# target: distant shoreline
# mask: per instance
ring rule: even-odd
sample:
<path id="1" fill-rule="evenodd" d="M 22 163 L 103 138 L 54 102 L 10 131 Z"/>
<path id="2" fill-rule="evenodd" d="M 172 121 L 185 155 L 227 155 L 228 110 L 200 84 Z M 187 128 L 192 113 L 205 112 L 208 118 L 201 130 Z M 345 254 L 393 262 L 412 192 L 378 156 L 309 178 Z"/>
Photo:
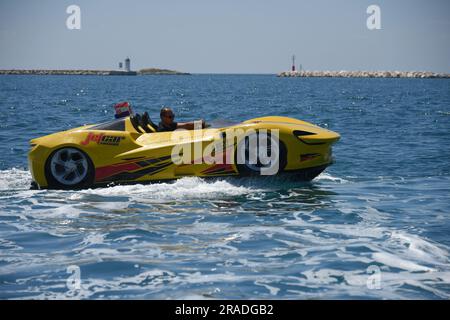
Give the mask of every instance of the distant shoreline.
<path id="1" fill-rule="evenodd" d="M 108 70 L 62 70 L 40 69 L 18 69 L 0 70 L 0 75 L 86 75 L 109 76 L 125 76 L 148 75 L 191 75 L 188 73 L 165 69 L 149 68 L 147 69 L 142 69 L 138 71 L 132 71 Z"/>
<path id="2" fill-rule="evenodd" d="M 277 77 L 325 77 L 348 78 L 439 78 L 441 79 L 446 78 L 450 78 L 450 74 L 444 73 L 440 73 L 417 71 L 286 71 L 278 74 Z"/>
<path id="3" fill-rule="evenodd" d="M 340 78 L 420 78 L 449 79 L 450 73 L 441 73 L 418 71 L 306 71 L 287 71 L 276 74 L 270 73 L 257 74 L 249 73 L 197 73 L 192 73 L 195 75 L 264 75 L 282 77 L 295 77 L 312 78 L 317 77 Z M 72 75 L 115 76 L 133 76 L 156 75 L 193 75 L 189 73 L 165 69 L 148 68 L 137 71 L 103 70 L 79 70 L 75 69 L 71 70 L 35 69 L 16 69 L 0 70 L 0 75 Z"/>

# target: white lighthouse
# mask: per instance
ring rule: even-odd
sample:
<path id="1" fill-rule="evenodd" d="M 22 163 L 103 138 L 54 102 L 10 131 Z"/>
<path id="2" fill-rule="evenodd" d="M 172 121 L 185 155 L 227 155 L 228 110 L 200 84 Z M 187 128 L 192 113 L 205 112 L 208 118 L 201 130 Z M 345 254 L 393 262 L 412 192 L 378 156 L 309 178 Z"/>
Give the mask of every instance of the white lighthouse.
<path id="1" fill-rule="evenodd" d="M 126 72 L 130 72 L 131 70 L 130 66 L 131 62 L 128 56 L 125 60 L 125 70 Z"/>

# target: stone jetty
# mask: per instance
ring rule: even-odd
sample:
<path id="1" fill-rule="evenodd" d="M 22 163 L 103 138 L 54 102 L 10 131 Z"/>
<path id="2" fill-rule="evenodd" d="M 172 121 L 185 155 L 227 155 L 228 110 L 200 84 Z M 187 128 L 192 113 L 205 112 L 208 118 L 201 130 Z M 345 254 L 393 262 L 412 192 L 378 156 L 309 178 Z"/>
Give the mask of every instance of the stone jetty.
<path id="1" fill-rule="evenodd" d="M 351 77 L 360 78 L 450 78 L 450 74 L 446 73 L 438 73 L 418 71 L 309 71 L 304 70 L 300 71 L 287 71 L 279 73 L 277 77 L 332 77 L 353 78 Z"/>
<path id="2" fill-rule="evenodd" d="M 148 69 L 142 69 L 138 71 L 130 71 L 108 70 L 56 70 L 34 69 L 29 69 L 25 70 L 21 69 L 0 70 L 0 75 L 85 75 L 108 76 L 125 76 L 148 75 L 189 75 L 189 73 L 185 73 L 171 70 L 164 69 L 150 68 Z"/>
<path id="3" fill-rule="evenodd" d="M 0 74 L 15 75 L 136 75 L 136 72 L 115 71 L 105 70 L 56 70 L 34 69 L 21 70 L 15 69 L 10 70 L 0 70 Z"/>

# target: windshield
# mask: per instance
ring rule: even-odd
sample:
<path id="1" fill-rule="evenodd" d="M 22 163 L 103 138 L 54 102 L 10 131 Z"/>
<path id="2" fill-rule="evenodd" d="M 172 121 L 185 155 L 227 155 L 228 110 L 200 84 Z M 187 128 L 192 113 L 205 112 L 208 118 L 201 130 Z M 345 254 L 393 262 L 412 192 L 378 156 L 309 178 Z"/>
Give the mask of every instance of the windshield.
<path id="1" fill-rule="evenodd" d="M 89 130 L 106 130 L 121 131 L 125 131 L 125 119 L 127 118 L 119 118 L 121 119 L 116 119 L 112 121 L 107 122 L 92 126 L 93 127 L 86 128 Z"/>

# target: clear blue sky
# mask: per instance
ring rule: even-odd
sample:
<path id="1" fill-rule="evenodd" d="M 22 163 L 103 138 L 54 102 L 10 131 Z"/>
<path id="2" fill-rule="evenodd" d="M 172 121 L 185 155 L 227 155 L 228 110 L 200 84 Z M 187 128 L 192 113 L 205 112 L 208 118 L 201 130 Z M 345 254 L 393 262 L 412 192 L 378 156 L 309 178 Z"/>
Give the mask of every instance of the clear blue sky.
<path id="1" fill-rule="evenodd" d="M 0 0 L 0 68 L 99 69 L 116 69 L 119 61 L 128 56 L 132 59 L 132 70 L 147 67 L 161 67 L 196 73 L 275 73 L 289 68 L 291 55 L 295 53 L 299 62 L 308 70 L 424 70 L 440 72 L 450 72 L 450 1 L 444 0 L 310 0 L 306 1 L 296 0 L 129 0 L 42 0 L 38 1 L 12 0 Z M 381 6 L 381 30 L 369 31 L 366 26 L 366 9 L 371 3 Z M 66 25 L 66 7 L 72 4 L 80 5 L 81 11 L 81 30 L 67 30 Z"/>

